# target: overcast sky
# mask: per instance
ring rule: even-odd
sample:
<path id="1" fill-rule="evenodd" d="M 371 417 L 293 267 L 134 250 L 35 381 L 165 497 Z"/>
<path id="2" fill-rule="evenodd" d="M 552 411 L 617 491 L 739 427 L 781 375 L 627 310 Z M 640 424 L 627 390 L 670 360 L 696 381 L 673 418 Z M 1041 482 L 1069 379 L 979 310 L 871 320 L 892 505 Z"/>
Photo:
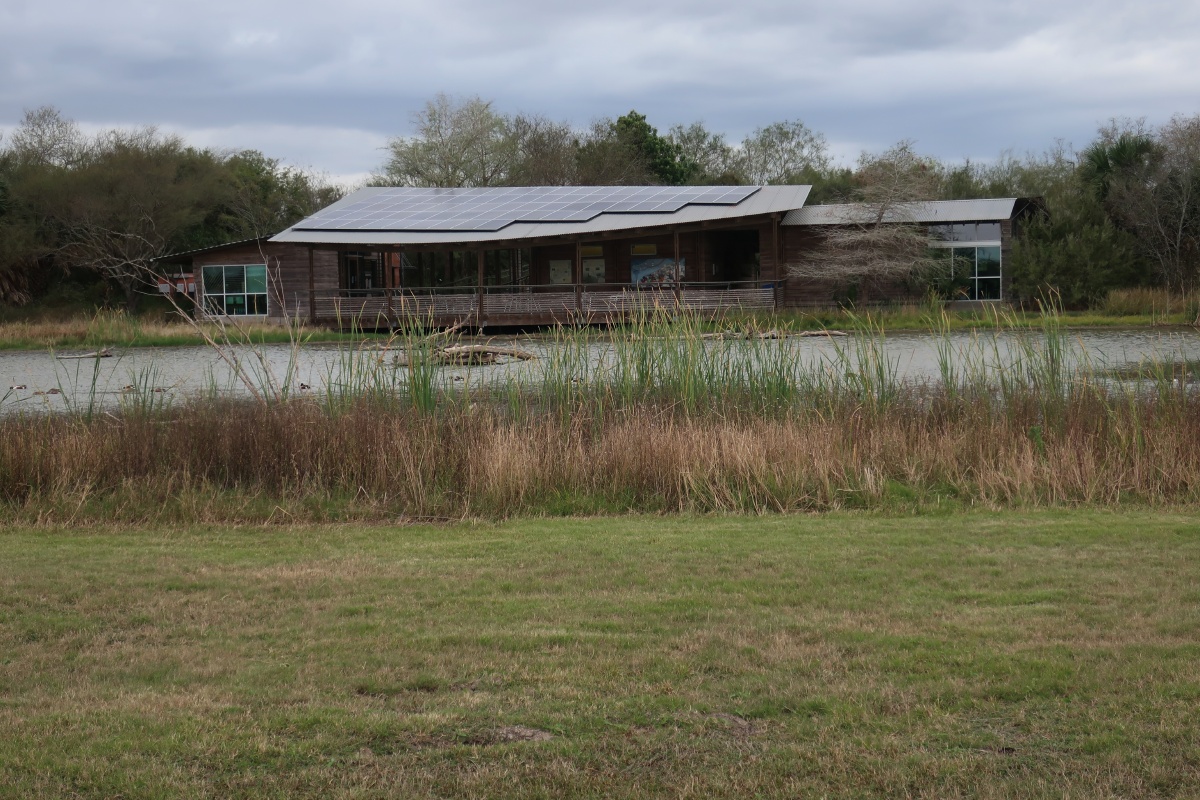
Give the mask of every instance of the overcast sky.
<path id="1" fill-rule="evenodd" d="M 770 0 L 624 0 L 576 3 L 568 0 L 340 0 L 334 4 L 299 0 L 214 0 L 189 4 L 127 0 L 0 0 L 0 130 L 18 123 L 24 110 L 49 104 L 88 128 L 155 125 L 203 146 L 251 149 L 352 182 L 380 165 L 387 137 L 411 133 L 411 113 L 438 92 L 491 99 L 500 112 L 530 111 L 583 126 L 594 119 L 639 110 L 663 133 L 673 124 L 700 120 L 734 140 L 769 122 L 797 118 L 828 137 L 834 155 L 849 163 L 862 149 L 879 150 L 903 138 L 915 139 L 919 151 L 951 160 L 991 160 L 1004 150 L 1041 152 L 1058 137 L 1082 147 L 1110 116 L 1146 117 L 1156 124 L 1176 113 L 1200 113 L 1200 1 L 1039 0 L 774 2 Z"/>

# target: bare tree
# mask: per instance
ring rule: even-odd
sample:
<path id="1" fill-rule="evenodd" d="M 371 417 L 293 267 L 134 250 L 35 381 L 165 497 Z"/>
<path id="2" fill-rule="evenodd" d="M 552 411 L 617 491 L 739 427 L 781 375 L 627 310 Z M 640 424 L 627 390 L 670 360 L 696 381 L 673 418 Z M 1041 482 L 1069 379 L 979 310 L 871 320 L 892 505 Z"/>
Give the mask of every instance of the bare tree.
<path id="1" fill-rule="evenodd" d="M 1106 186 L 1109 211 L 1119 223 L 1134 233 L 1144 253 L 1156 264 L 1162 281 L 1173 289 L 1182 291 L 1200 286 L 1200 114 L 1189 117 L 1178 115 L 1152 133 L 1152 146 L 1138 151 L 1138 157 L 1114 168 Z M 1118 134 L 1114 141 L 1118 147 L 1123 141 Z"/>
<path id="2" fill-rule="evenodd" d="M 940 166 L 936 161 L 917 155 L 911 141 L 903 141 L 881 154 L 860 156 L 855 177 L 857 202 L 829 208 L 830 224 L 820 230 L 819 241 L 787 266 L 788 274 L 794 277 L 828 279 L 841 282 L 892 281 L 930 275 L 946 268 L 945 262 L 930 253 L 928 232 L 913 219 L 920 202 L 936 198 L 940 180 Z"/>
<path id="3" fill-rule="evenodd" d="M 539 186 L 553 186 L 572 185 L 578 183 L 578 137 L 568 124 L 555 122 L 543 116 L 521 114 L 507 121 L 507 127 L 513 142 L 514 163 L 510 166 L 508 178 L 512 185 Z"/>
<path id="4" fill-rule="evenodd" d="M 597 120 L 581 137 L 577 155 L 579 183 L 583 185 L 637 185 L 652 184 L 656 182 L 649 164 L 640 152 L 630 146 L 617 132 L 614 121 L 610 119 Z"/>
<path id="5" fill-rule="evenodd" d="M 422 187 L 478 187 L 506 185 L 515 154 L 515 143 L 505 118 L 493 110 L 492 103 L 475 96 L 460 101 L 440 93 L 413 116 L 415 135 L 411 137 L 396 137 L 389 142 L 390 156 L 382 172 L 373 179 L 377 184 Z"/>
<path id="6" fill-rule="evenodd" d="M 744 165 L 740 151 L 727 142 L 724 134 L 709 131 L 702 122 L 695 122 L 688 126 L 676 125 L 669 129 L 668 139 L 679 148 L 680 156 L 697 165 L 698 171 L 697 180 L 702 183 L 731 184 L 745 183 L 745 178 L 742 172 Z"/>
<path id="7" fill-rule="evenodd" d="M 827 170 L 830 163 L 826 140 L 822 134 L 814 132 L 798 119 L 773 123 L 758 129 L 743 141 L 740 156 L 740 171 L 751 184 L 778 184 L 794 182 L 799 176 Z"/>
<path id="8" fill-rule="evenodd" d="M 20 166 L 33 166 L 71 168 L 79 165 L 88 153 L 89 143 L 75 122 L 64 117 L 51 105 L 25 111 L 21 124 L 11 133 L 8 151 Z"/>
<path id="9" fill-rule="evenodd" d="M 100 135 L 93 144 L 86 162 L 77 167 L 52 208 L 64 231 L 59 252 L 67 263 L 97 270 L 122 288 L 128 311 L 135 311 L 141 292 L 155 283 L 154 263 L 168 253 L 172 243 L 186 227 L 197 224 L 218 201 L 223 191 L 221 163 L 212 153 L 187 148 L 179 136 L 161 136 L 153 127 L 127 131 L 113 130 Z"/>

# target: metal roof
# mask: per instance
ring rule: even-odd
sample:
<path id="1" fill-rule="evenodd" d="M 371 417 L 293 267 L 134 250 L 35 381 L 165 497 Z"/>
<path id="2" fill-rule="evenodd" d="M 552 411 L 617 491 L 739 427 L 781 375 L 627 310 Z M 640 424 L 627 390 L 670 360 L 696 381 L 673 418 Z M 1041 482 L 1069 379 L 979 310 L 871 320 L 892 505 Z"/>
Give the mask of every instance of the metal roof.
<path id="1" fill-rule="evenodd" d="M 614 212 L 602 211 L 584 221 L 547 221 L 533 222 L 517 221 L 497 230 L 367 230 L 348 228 L 309 230 L 311 217 L 274 236 L 272 242 L 309 244 L 380 245 L 401 245 L 474 244 L 565 236 L 589 235 L 662 226 L 674 226 L 793 211 L 802 207 L 810 189 L 807 185 L 755 187 L 635 187 L 659 190 L 677 188 L 711 188 L 726 193 L 733 190 L 752 193 L 740 201 L 719 205 L 691 203 L 682 205 L 673 211 Z M 345 203 L 366 200 L 381 190 L 377 187 L 360 190 L 329 207 L 327 211 Z M 549 192 L 560 187 L 535 187 Z M 396 192 L 429 190 L 391 190 Z M 595 187 L 602 191 L 612 187 Z"/>
<path id="2" fill-rule="evenodd" d="M 193 256 L 197 254 L 212 251 L 243 245 L 268 241 L 269 237 L 264 236 L 222 243 L 220 244 L 171 253 L 155 259 L 155 261 L 165 261 L 172 260 L 186 256 Z"/>
<path id="3" fill-rule="evenodd" d="M 422 188 L 378 187 L 329 206 L 295 225 L 297 230 L 324 230 L 477 232 L 495 231 L 517 222 L 586 222 L 603 213 L 675 213 L 688 204 L 735 205 L 757 191 L 759 187 L 657 186 L 546 186 L 538 187 Z"/>
<path id="4" fill-rule="evenodd" d="M 925 201 L 898 204 L 885 213 L 885 222 L 945 223 L 1006 220 L 1012 218 L 1019 199 L 1015 198 L 990 199 Z M 861 224 L 873 222 L 877 210 L 863 204 L 832 204 L 808 206 L 789 212 L 782 221 L 782 225 L 828 225 Z"/>

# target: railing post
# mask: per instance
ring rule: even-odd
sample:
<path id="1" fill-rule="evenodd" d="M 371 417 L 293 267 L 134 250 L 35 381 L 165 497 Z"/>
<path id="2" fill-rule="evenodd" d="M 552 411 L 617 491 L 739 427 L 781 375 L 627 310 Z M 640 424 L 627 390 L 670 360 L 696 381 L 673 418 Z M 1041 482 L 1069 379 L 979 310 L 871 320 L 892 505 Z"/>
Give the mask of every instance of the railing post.
<path id="1" fill-rule="evenodd" d="M 774 282 L 772 296 L 773 308 L 779 308 L 781 293 L 780 287 L 784 278 L 784 258 L 780 232 L 780 214 L 776 213 L 771 215 L 772 223 L 772 245 L 774 252 Z"/>
<path id="2" fill-rule="evenodd" d="M 386 310 L 387 322 L 389 329 L 393 321 L 392 290 L 392 254 L 390 249 L 384 249 L 380 255 L 381 264 L 384 274 L 384 285 L 386 301 Z"/>
<path id="3" fill-rule="evenodd" d="M 573 277 L 575 292 L 575 300 L 577 321 L 583 318 L 582 283 L 582 238 L 576 241 L 576 251 L 573 269 Z"/>
<path id="4" fill-rule="evenodd" d="M 677 229 L 673 235 L 674 265 L 673 263 L 674 277 L 673 281 L 675 301 L 678 310 L 681 306 L 682 288 L 680 284 L 681 278 L 679 260 L 679 234 Z"/>
<path id="5" fill-rule="evenodd" d="M 314 275 L 314 247 L 310 245 L 308 248 L 308 277 L 309 299 L 309 324 L 315 324 L 316 320 L 315 276 Z"/>
<path id="6" fill-rule="evenodd" d="M 482 328 L 483 323 L 485 288 L 484 284 L 485 280 L 485 262 L 484 251 L 482 248 L 477 250 L 477 279 L 478 283 L 477 292 L 477 304 L 476 325 L 477 331 Z"/>

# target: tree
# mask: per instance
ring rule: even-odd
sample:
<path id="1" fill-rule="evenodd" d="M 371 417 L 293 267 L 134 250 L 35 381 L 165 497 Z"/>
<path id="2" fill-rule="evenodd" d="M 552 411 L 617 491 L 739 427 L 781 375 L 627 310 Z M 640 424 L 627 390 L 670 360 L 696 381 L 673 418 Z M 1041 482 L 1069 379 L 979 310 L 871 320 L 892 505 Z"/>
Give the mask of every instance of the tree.
<path id="1" fill-rule="evenodd" d="M 579 185 L 641 185 L 655 183 L 655 178 L 643 154 L 620 137 L 612 120 L 603 119 L 593 123 L 589 129 L 580 136 L 576 157 L 577 169 L 576 178 Z"/>
<path id="2" fill-rule="evenodd" d="M 230 178 L 227 197 L 209 218 L 205 228 L 216 227 L 215 236 L 208 230 L 196 230 L 195 238 L 215 238 L 218 242 L 240 237 L 257 238 L 274 234 L 341 198 L 344 194 L 344 189 L 329 183 L 324 176 L 285 165 L 278 158 L 271 158 L 256 150 L 243 150 L 226 157 L 222 163 Z M 212 241 L 194 241 L 196 247 L 217 243 Z"/>
<path id="3" fill-rule="evenodd" d="M 507 121 L 507 127 L 514 144 L 514 162 L 509 171 L 508 179 L 512 185 L 539 186 L 573 185 L 578 182 L 579 169 L 578 154 L 580 143 L 577 135 L 568 124 L 555 122 L 543 116 L 520 114 Z"/>
<path id="4" fill-rule="evenodd" d="M 1160 280 L 1171 289 L 1183 291 L 1200 286 L 1200 114 L 1189 117 L 1178 115 L 1155 131 L 1149 145 L 1141 139 L 1137 126 L 1117 123 L 1101 134 L 1110 162 L 1117 155 L 1128 154 L 1124 160 L 1113 164 L 1105 182 L 1107 209 L 1117 223 L 1134 234 L 1143 253 L 1156 266 Z"/>
<path id="5" fill-rule="evenodd" d="M 58 251 L 67 264 L 95 269 L 122 289 L 128 311 L 135 312 L 141 291 L 154 282 L 153 263 L 169 253 L 189 228 L 201 223 L 208 211 L 219 202 L 228 184 L 219 159 L 212 153 L 187 147 L 179 136 L 161 136 L 153 127 L 126 131 L 112 130 L 98 136 L 83 164 L 75 168 L 63 194 L 54 199 L 50 209 L 64 231 Z"/>
<path id="6" fill-rule="evenodd" d="M 669 139 L 659 135 L 657 129 L 650 125 L 644 115 L 632 110 L 627 114 L 620 117 L 613 124 L 613 131 L 618 141 L 638 155 L 655 181 L 667 185 L 683 185 L 689 183 L 697 173 L 699 168 L 695 162 L 685 158 L 677 145 Z"/>
<path id="7" fill-rule="evenodd" d="M 857 203 L 844 209 L 839 224 L 824 228 L 819 243 L 804 251 L 800 258 L 788 265 L 789 274 L 797 277 L 830 279 L 840 282 L 915 280 L 934 284 L 946 270 L 945 262 L 930 252 L 927 230 L 913 221 L 913 203 L 936 198 L 939 185 L 940 168 L 936 161 L 916 154 L 911 141 L 905 140 L 879 155 L 861 154 L 853 179 Z"/>
<path id="8" fill-rule="evenodd" d="M 80 164 L 88 152 L 88 143 L 76 123 L 63 117 L 57 109 L 51 106 L 44 106 L 25 112 L 21 123 L 11 135 L 8 152 L 20 167 L 52 167 L 69 169 Z"/>
<path id="9" fill-rule="evenodd" d="M 742 166 L 739 151 L 727 142 L 724 134 L 709 131 L 700 121 L 687 126 L 675 125 L 670 129 L 667 138 L 676 149 L 682 160 L 697 165 L 692 177 L 692 182 L 702 185 L 738 185 L 745 182 L 741 170 Z"/>
<path id="10" fill-rule="evenodd" d="M 505 118 L 494 111 L 491 103 L 476 96 L 457 101 L 444 94 L 440 94 L 413 115 L 415 136 L 393 138 L 388 145 L 390 156 L 381 173 L 372 180 L 378 185 L 429 187 L 477 187 L 505 185 L 515 159 L 515 142 Z"/>
<path id="11" fill-rule="evenodd" d="M 0 301 L 13 304 L 22 304 L 31 301 L 39 284 L 45 284 L 47 275 L 56 269 L 56 250 L 61 237 L 61 226 L 48 211 L 49 199 L 61 196 L 73 170 L 87 154 L 87 140 L 74 122 L 65 118 L 54 107 L 44 106 L 26 112 L 20 125 L 14 130 L 0 156 L 0 182 L 6 195 L 0 214 Z"/>
<path id="12" fill-rule="evenodd" d="M 758 185 L 795 183 L 799 177 L 810 176 L 827 171 L 830 166 L 826 140 L 823 135 L 812 131 L 800 120 L 792 120 L 773 123 L 757 129 L 742 142 L 740 171 L 750 183 Z"/>
<path id="13" fill-rule="evenodd" d="M 1114 182 L 1121 182 L 1129 179 L 1136 173 L 1144 172 L 1155 155 L 1155 143 L 1152 137 L 1143 131 L 1140 121 L 1138 131 L 1129 130 L 1111 131 L 1115 135 L 1104 136 L 1082 151 L 1078 168 L 1081 179 L 1101 203 L 1107 203 Z"/>
<path id="14" fill-rule="evenodd" d="M 1066 308 L 1083 308 L 1102 302 L 1113 289 L 1137 285 L 1144 282 L 1145 270 L 1134 237 L 1112 224 L 1101 207 L 1084 187 L 1078 186 L 1074 198 L 1057 197 L 1048 204 L 1047 211 L 1025 222 L 1021 236 L 1014 242 L 1012 259 L 1006 268 L 1011 278 L 1011 293 L 1023 304 L 1029 304 L 1055 293 Z"/>

